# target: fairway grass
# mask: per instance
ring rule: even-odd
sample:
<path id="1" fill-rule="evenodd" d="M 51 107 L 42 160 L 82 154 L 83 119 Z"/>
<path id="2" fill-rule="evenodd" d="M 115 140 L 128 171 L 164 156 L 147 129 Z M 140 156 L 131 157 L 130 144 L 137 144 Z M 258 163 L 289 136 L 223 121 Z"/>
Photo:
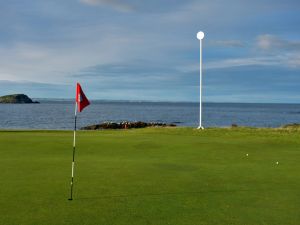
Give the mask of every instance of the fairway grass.
<path id="1" fill-rule="evenodd" d="M 69 201 L 73 133 L 69 131 L 0 131 L 0 225 L 65 225 L 172 225 L 219 225 L 239 224 L 244 225 L 278 224 L 279 225 L 300 224 L 300 130 L 238 128 L 234 129 L 206 129 L 201 131 L 190 128 L 147 128 L 129 130 L 81 131 L 77 132 L 77 141 L 74 192 L 74 201 Z"/>

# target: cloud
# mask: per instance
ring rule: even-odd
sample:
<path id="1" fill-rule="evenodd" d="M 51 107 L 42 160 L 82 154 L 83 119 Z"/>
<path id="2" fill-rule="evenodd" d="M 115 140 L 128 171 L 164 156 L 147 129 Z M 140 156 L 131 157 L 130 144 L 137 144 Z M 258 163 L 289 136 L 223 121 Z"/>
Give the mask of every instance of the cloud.
<path id="1" fill-rule="evenodd" d="M 193 0 L 187 0 L 183 1 L 177 0 L 169 0 L 165 1 L 157 0 L 146 1 L 134 0 L 79 0 L 80 3 L 90 6 L 94 7 L 101 6 L 106 6 L 110 7 L 115 10 L 120 12 L 147 13 L 152 13 L 157 14 L 157 15 L 162 13 L 171 12 L 178 8 L 182 7 L 191 2 L 193 2 Z"/>
<path id="2" fill-rule="evenodd" d="M 17 76 L 12 74 L 6 73 L 4 73 L 0 71 L 0 80 L 13 81 L 18 81 L 20 78 Z"/>
<path id="3" fill-rule="evenodd" d="M 172 98 L 174 92 L 168 90 L 187 88 L 198 84 L 198 73 L 199 43 L 195 35 L 200 29 L 205 31 L 204 64 L 208 76 L 213 73 L 220 74 L 227 68 L 239 70 L 241 78 L 246 77 L 243 71 L 247 67 L 259 68 L 264 65 L 288 71 L 294 68 L 300 68 L 300 53 L 296 50 L 299 42 L 289 40 L 290 37 L 298 38 L 297 22 L 300 14 L 290 9 L 298 9 L 299 1 L 291 0 L 284 2 L 276 0 L 270 4 L 269 0 L 255 0 L 243 3 L 239 0 L 230 0 L 227 5 L 221 0 L 212 1 L 206 0 L 169 0 L 165 1 L 157 0 L 146 1 L 134 0 L 87 0 L 67 1 L 54 0 L 50 2 L 29 0 L 26 4 L 19 0 L 15 3 L 3 4 L 0 22 L 0 78 L 13 81 L 20 80 L 66 84 L 73 84 L 77 81 L 86 82 L 88 87 L 93 86 L 94 97 L 103 98 L 104 94 L 114 92 L 117 98 L 134 98 L 147 89 L 149 94 L 156 92 L 158 97 L 166 90 L 165 95 L 160 97 Z M 256 74 L 251 73 L 251 80 L 265 75 L 269 72 L 262 73 L 258 70 Z M 192 96 L 182 92 L 180 96 L 188 98 Z M 288 17 L 282 18 L 282 13 L 289 13 Z M 278 31 L 283 38 L 275 35 Z M 280 48 L 280 52 L 272 50 Z M 221 83 L 225 81 L 218 77 Z M 45 87 L 51 92 L 51 87 Z"/>
<path id="4" fill-rule="evenodd" d="M 73 93 L 75 88 L 75 85 L 63 85 L 59 84 L 43 83 L 36 82 L 20 81 L 14 81 L 0 80 L 0 95 L 12 94 L 19 93 L 23 93 L 27 94 L 31 97 L 40 98 L 49 94 L 51 94 L 52 99 L 53 98 L 68 98 L 73 97 Z"/>
<path id="5" fill-rule="evenodd" d="M 279 60 L 273 57 L 248 57 L 246 58 L 234 58 L 221 60 L 217 60 L 209 62 L 208 61 L 204 67 L 204 68 L 209 70 L 210 69 L 220 69 L 233 67 L 250 66 L 264 66 L 269 65 L 267 66 L 277 65 Z"/>
<path id="6" fill-rule="evenodd" d="M 264 50 L 271 50 L 273 51 L 285 49 L 286 50 L 300 50 L 300 41 L 293 41 L 282 39 L 274 35 L 266 34 L 265 34 L 257 37 L 256 44 L 259 49 Z"/>
<path id="7" fill-rule="evenodd" d="M 265 34 L 261 35 L 259 35 L 256 39 L 256 46 L 258 49 L 264 51 L 261 53 L 266 53 L 266 57 L 273 61 L 275 64 L 273 65 L 281 66 L 289 68 L 294 69 L 300 68 L 300 41 L 290 40 L 284 39 L 279 37 L 275 35 Z"/>
<path id="8" fill-rule="evenodd" d="M 116 64 L 109 64 L 99 65 L 91 67 L 86 68 L 77 73 L 70 76 L 73 77 L 80 81 L 84 81 L 88 80 L 92 85 L 97 84 L 97 86 L 107 90 L 112 88 L 127 89 L 150 89 L 159 91 L 161 89 L 173 89 L 178 87 L 195 86 L 194 80 L 198 78 L 197 73 L 193 73 L 193 75 L 188 71 L 185 72 L 173 66 L 152 64 L 148 62 L 137 61 L 137 62 L 124 64 L 120 63 Z"/>
<path id="9" fill-rule="evenodd" d="M 287 55 L 288 59 L 287 61 L 287 65 L 291 68 L 300 68 L 300 52 L 293 54 L 292 53 L 288 54 Z"/>
<path id="10" fill-rule="evenodd" d="M 220 69 L 234 67 L 256 66 L 267 66 L 280 67 L 290 69 L 300 69 L 300 53 L 296 52 L 298 53 L 291 53 L 279 55 L 258 56 L 256 57 L 234 58 L 218 60 L 210 61 L 205 64 L 204 65 L 204 69 L 208 70 L 215 69 Z"/>
<path id="11" fill-rule="evenodd" d="M 134 9 L 133 5 L 123 2 L 125 1 L 111 0 L 79 0 L 81 3 L 86 4 L 91 6 L 95 6 L 106 5 L 110 6 L 116 10 L 118 11 L 125 12 L 129 12 L 134 11 Z"/>
<path id="12" fill-rule="evenodd" d="M 66 44 L 58 42 L 54 44 L 46 44 L 30 42 L 15 42 L 14 44 L 3 46 L 0 45 L 0 80 L 25 80 L 37 82 L 48 82 L 53 83 L 70 82 L 68 75 L 87 67 L 99 64 L 100 61 L 103 64 L 113 63 L 121 61 L 128 61 L 133 60 L 145 50 L 137 47 L 140 45 L 139 40 L 134 34 L 120 37 L 116 34 L 123 30 L 103 27 L 99 32 L 99 28 L 86 30 L 84 35 L 78 37 Z M 131 48 L 135 44 L 137 48 Z M 130 55 L 126 53 L 130 51 Z"/>
<path id="13" fill-rule="evenodd" d="M 300 41 L 293 41 L 285 39 L 280 38 L 277 36 L 268 34 L 264 34 L 256 37 L 255 41 L 251 45 L 250 41 L 246 46 L 243 41 L 235 40 L 231 40 L 211 41 L 210 45 L 214 46 L 215 45 L 235 47 L 248 47 L 243 50 L 244 54 L 237 57 L 230 56 L 227 58 L 224 57 L 225 55 L 221 58 L 209 59 L 204 65 L 205 70 L 217 69 L 221 69 L 234 67 L 259 66 L 268 66 L 279 67 L 289 69 L 300 69 Z"/>
<path id="14" fill-rule="evenodd" d="M 142 75 L 144 76 L 160 74 L 171 74 L 177 72 L 176 68 L 166 65 L 160 65 L 154 64 L 140 60 L 138 60 L 134 62 L 119 63 L 101 64 L 94 66 L 84 68 L 76 74 L 72 75 L 74 77 L 79 77 L 112 76 L 121 76 L 125 74 L 129 74 L 133 76 L 137 76 L 137 77 Z"/>

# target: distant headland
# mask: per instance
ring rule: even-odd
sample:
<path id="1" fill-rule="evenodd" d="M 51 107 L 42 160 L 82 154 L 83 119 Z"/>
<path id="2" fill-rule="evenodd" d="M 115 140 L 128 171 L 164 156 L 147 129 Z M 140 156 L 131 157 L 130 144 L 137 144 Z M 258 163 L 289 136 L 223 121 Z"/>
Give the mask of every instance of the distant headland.
<path id="1" fill-rule="evenodd" d="M 34 101 L 26 95 L 24 94 L 12 94 L 14 95 L 10 95 L 0 96 L 0 103 L 10 104 L 8 103 L 15 104 L 21 104 L 19 103 L 25 104 L 23 103 L 27 104 L 34 103 L 39 103 L 38 101 Z"/>

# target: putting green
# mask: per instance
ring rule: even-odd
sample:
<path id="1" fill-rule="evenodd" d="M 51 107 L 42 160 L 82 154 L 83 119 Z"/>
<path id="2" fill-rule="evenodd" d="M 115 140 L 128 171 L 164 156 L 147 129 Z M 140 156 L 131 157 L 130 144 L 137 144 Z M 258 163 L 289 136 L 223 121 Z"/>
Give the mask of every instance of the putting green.
<path id="1" fill-rule="evenodd" d="M 295 130 L 255 129 L 208 129 L 201 131 L 189 128 L 149 128 L 145 129 L 114 131 L 82 131 L 77 133 L 77 143 L 74 192 L 74 201 L 68 201 L 70 180 L 73 140 L 71 131 L 0 131 L 0 225 L 68 224 L 77 225 L 136 225 L 150 224 L 157 225 L 176 224 L 180 225 L 223 224 L 240 224 L 244 225 L 269 224 L 299 224 L 300 218 L 300 132 Z"/>

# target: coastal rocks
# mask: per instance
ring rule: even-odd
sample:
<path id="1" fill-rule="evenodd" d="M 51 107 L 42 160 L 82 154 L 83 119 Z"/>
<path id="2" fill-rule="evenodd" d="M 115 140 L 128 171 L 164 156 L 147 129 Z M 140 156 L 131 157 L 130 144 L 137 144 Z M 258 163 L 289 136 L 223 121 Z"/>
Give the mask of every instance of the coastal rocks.
<path id="1" fill-rule="evenodd" d="M 292 123 L 294 124 L 287 124 L 282 126 L 281 128 L 288 129 L 300 129 L 300 124 L 296 123 Z"/>
<path id="2" fill-rule="evenodd" d="M 14 95 L 10 95 L 2 96 L 0 98 L 0 103 L 11 103 L 15 104 L 20 103 L 40 103 L 36 101 L 32 101 L 32 99 L 30 99 L 27 95 L 23 94 L 12 94 Z"/>
<path id="3" fill-rule="evenodd" d="M 174 127 L 177 125 L 173 124 L 169 124 L 157 122 L 144 122 L 140 121 L 136 122 L 130 122 L 124 121 L 119 123 L 113 122 L 106 122 L 99 124 L 82 127 L 81 130 L 90 130 L 109 129 L 125 129 L 136 128 L 155 127 Z"/>

